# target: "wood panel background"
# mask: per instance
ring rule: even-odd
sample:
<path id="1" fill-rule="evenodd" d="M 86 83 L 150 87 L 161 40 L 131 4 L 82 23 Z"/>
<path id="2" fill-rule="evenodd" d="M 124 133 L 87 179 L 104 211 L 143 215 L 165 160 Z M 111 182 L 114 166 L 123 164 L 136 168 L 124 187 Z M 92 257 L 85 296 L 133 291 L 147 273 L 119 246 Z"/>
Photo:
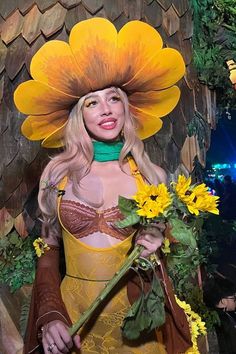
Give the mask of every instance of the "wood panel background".
<path id="1" fill-rule="evenodd" d="M 68 34 L 76 22 L 96 16 L 107 18 L 112 21 L 118 30 L 128 21 L 136 19 L 148 22 L 160 32 L 166 46 L 171 46 L 181 51 L 186 62 L 186 74 L 180 85 L 182 93 L 180 102 L 175 110 L 167 117 L 163 118 L 163 128 L 159 133 L 145 142 L 146 148 L 153 161 L 162 166 L 172 178 L 181 172 L 190 173 L 194 170 L 193 161 L 197 158 L 201 165 L 205 165 L 205 155 L 210 143 L 210 128 L 215 127 L 215 93 L 199 83 L 192 65 L 192 41 L 193 32 L 192 11 L 189 0 L 7 0 L 0 0 L 0 155 L 0 237 L 7 234 L 14 228 L 25 238 L 34 225 L 37 217 L 37 209 L 35 200 L 37 184 L 42 169 L 48 159 L 49 151 L 43 150 L 38 142 L 30 142 L 21 135 L 20 127 L 25 117 L 17 111 L 13 101 L 13 93 L 18 84 L 29 79 L 29 67 L 32 56 L 47 40 L 55 39 L 68 40 Z M 0 353 L 12 354 L 19 353 L 22 345 L 20 341 L 18 319 L 12 315 L 11 307 L 15 304 L 15 297 L 11 296 L 11 302 L 6 302 L 3 287 L 0 291 L 0 306 L 1 312 L 0 331 L 4 331 L 3 314 L 8 315 L 7 322 L 12 321 L 12 331 L 13 341 L 8 331 L 7 343 L 13 342 L 12 348 L 0 341 Z M 194 116 L 196 111 L 200 113 L 206 123 L 206 137 L 201 148 L 196 137 L 187 135 L 187 126 Z"/>

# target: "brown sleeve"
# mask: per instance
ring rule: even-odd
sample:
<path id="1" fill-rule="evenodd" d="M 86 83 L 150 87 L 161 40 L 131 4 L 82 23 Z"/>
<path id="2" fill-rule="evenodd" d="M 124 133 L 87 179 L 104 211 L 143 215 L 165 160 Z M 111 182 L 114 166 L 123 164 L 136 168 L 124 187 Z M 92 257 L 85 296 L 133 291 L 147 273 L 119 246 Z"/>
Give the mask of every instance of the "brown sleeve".
<path id="1" fill-rule="evenodd" d="M 161 265 L 156 268 L 157 275 L 162 281 L 164 289 L 165 297 L 165 306 L 166 320 L 164 324 L 159 329 L 162 333 L 164 345 L 166 346 L 167 353 L 176 354 L 185 353 L 192 345 L 190 332 L 188 323 L 187 318 L 182 308 L 180 308 L 176 301 L 171 283 L 164 266 L 161 260 Z M 140 289 L 141 289 L 139 277 L 136 275 L 128 282 L 127 291 L 129 300 L 131 304 L 140 296 Z M 147 279 L 151 277 L 144 277 L 144 292 L 148 291 L 150 288 L 150 281 Z"/>
<path id="2" fill-rule="evenodd" d="M 38 335 L 42 326 L 51 321 L 56 320 L 60 320 L 69 325 L 71 325 L 71 321 L 69 317 L 62 299 L 60 289 L 61 278 L 59 271 L 59 248 L 49 244 L 50 249 L 38 259 L 36 274 L 32 292 L 31 303 L 25 339 L 24 352 L 25 354 L 32 353 L 40 353 L 40 339 Z"/>

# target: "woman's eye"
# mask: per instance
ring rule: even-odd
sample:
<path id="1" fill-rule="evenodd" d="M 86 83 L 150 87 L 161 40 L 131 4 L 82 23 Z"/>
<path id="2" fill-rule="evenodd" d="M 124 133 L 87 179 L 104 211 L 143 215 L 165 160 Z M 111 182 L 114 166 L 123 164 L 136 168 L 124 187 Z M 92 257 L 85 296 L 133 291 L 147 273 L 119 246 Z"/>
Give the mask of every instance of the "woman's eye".
<path id="1" fill-rule="evenodd" d="M 94 100 L 92 101 L 85 102 L 85 107 L 92 107 L 96 105 L 97 101 Z"/>
<path id="2" fill-rule="evenodd" d="M 120 97 L 116 95 L 111 97 L 111 101 L 115 102 L 120 101 Z"/>

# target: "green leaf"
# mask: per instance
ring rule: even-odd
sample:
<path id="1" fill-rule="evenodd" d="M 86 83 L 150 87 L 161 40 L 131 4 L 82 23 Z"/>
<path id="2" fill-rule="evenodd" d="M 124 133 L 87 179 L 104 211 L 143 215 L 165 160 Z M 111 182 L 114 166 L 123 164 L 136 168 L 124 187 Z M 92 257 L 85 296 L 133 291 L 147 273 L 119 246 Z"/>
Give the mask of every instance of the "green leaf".
<path id="1" fill-rule="evenodd" d="M 123 228 L 131 226 L 136 224 L 139 223 L 140 219 L 140 216 L 135 212 L 137 211 L 134 211 L 128 215 L 127 216 L 125 219 L 118 221 L 115 223 L 119 228 Z"/>
<path id="2" fill-rule="evenodd" d="M 181 243 L 185 245 L 187 245 L 193 249 L 197 247 L 196 241 L 192 231 L 191 228 L 187 227 L 187 226 L 182 220 L 175 218 L 177 219 L 171 219 L 170 222 L 172 228 L 171 229 L 171 233 L 174 238 Z"/>
<path id="3" fill-rule="evenodd" d="M 151 289 L 145 295 L 142 293 L 138 300 L 137 299 L 128 312 L 124 319 L 122 327 L 121 326 L 123 336 L 128 339 L 131 340 L 137 339 L 144 331 L 149 332 L 162 325 L 165 321 L 164 296 L 160 281 L 155 275 L 154 275 Z"/>
<path id="4" fill-rule="evenodd" d="M 122 214 L 126 216 L 127 216 L 132 212 L 133 212 L 137 209 L 135 201 L 124 197 L 123 196 L 119 196 L 118 203 L 119 208 Z"/>
<path id="5" fill-rule="evenodd" d="M 142 293 L 138 300 L 136 300 L 129 310 L 124 320 L 121 328 L 123 336 L 129 340 L 133 340 L 138 338 L 143 327 L 144 316 L 142 316 L 143 312 L 144 302 L 144 294 Z"/>

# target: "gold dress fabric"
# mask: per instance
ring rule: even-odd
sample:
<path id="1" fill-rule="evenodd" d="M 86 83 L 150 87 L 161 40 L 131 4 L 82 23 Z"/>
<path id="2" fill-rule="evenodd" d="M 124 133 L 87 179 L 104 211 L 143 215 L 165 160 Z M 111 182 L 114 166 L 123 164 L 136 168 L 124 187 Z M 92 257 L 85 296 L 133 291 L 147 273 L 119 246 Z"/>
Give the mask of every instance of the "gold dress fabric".
<path id="1" fill-rule="evenodd" d="M 73 323 L 80 317 L 81 313 L 87 309 L 105 285 L 107 280 L 111 279 L 114 274 L 122 265 L 131 246 L 131 237 L 129 237 L 115 246 L 101 249 L 88 246 L 79 240 L 75 238 L 68 232 L 64 232 L 64 239 L 67 273 L 62 283 L 61 288 L 62 296 L 71 319 Z M 105 304 L 104 308 L 100 308 L 97 317 L 93 318 L 85 329 L 81 332 L 82 348 L 78 353 L 85 354 L 106 353 L 113 354 L 144 353 L 148 354 L 159 353 L 156 340 L 154 335 L 150 337 L 148 343 L 136 342 L 125 343 L 124 339 L 122 338 L 120 326 L 130 306 L 127 296 L 127 290 L 125 284 L 119 286 Z M 83 280 L 77 278 L 90 279 L 90 280 Z"/>

